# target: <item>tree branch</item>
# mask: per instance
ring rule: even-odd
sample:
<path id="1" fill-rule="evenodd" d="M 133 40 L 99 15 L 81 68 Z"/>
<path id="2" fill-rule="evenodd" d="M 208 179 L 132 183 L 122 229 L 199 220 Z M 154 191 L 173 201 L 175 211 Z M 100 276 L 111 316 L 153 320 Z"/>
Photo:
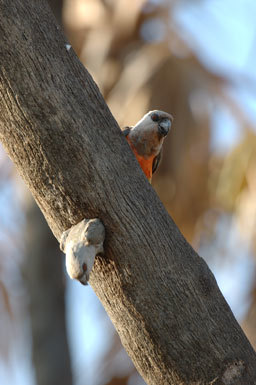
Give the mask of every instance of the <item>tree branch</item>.
<path id="1" fill-rule="evenodd" d="M 106 227 L 105 258 L 98 257 L 89 281 L 111 318 L 126 349 L 148 384 L 251 384 L 256 382 L 256 361 L 255 354 L 220 292 L 213 276 L 204 262 L 184 239 L 145 178 L 95 84 L 72 50 L 67 50 L 65 46 L 66 41 L 56 24 L 46 2 L 42 0 L 0 0 L 1 10 L 0 33 L 1 39 L 0 52 L 1 62 L 0 139 L 20 173 L 28 185 L 56 237 L 60 239 L 61 233 L 82 219 L 99 217 Z"/>

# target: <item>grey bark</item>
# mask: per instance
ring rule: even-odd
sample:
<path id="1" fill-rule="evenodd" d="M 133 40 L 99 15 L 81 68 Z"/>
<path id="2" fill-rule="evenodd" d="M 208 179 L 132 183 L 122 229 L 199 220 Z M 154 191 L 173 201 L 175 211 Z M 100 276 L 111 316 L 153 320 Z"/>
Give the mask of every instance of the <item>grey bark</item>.
<path id="1" fill-rule="evenodd" d="M 62 16 L 63 0 L 47 0 L 52 11 L 56 19 L 60 26 L 61 24 L 62 26 Z"/>
<path id="2" fill-rule="evenodd" d="M 37 385 L 72 385 L 72 380 L 71 365 L 66 331 L 65 308 L 65 282 L 63 274 L 63 259 L 56 240 L 52 234 L 42 214 L 29 193 L 25 193 L 25 206 L 24 207 L 26 216 L 26 226 L 24 227 L 25 237 L 25 261 L 23 266 L 24 276 L 24 282 L 27 289 L 32 337 L 32 357 L 36 375 Z"/>
<path id="3" fill-rule="evenodd" d="M 215 280 L 205 263 L 185 240 L 145 178 L 95 84 L 72 50 L 65 50 L 65 39 L 56 25 L 45 1 L 15 0 L 0 0 L 2 15 L 0 29 L 1 42 L 0 53 L 1 60 L 0 139 L 30 189 L 56 237 L 60 239 L 62 232 L 83 218 L 100 218 L 106 227 L 105 256 L 97 259 L 90 278 L 90 283 L 110 316 L 129 355 L 148 384 L 256 384 L 256 355 L 238 324 L 219 290 Z"/>

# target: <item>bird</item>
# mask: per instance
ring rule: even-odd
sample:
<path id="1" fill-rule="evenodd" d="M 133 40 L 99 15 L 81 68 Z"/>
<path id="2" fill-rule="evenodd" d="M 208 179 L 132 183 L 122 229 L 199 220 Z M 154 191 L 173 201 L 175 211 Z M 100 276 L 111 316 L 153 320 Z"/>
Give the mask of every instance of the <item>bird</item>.
<path id="1" fill-rule="evenodd" d="M 172 115 L 160 110 L 153 110 L 145 114 L 140 121 L 137 122 L 135 126 L 129 127 L 125 127 L 122 131 L 143 171 L 150 183 L 152 179 L 152 175 L 157 169 L 161 159 L 163 142 L 165 138 L 170 130 L 173 120 Z"/>

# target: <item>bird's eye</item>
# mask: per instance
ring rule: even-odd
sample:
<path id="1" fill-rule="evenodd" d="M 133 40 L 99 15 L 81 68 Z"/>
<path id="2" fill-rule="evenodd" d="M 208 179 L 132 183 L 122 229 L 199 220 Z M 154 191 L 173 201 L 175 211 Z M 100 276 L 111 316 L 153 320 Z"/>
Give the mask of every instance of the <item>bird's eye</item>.
<path id="1" fill-rule="evenodd" d="M 152 116 L 151 114 L 151 119 L 156 122 L 159 120 L 159 115 L 157 114 L 153 114 Z"/>

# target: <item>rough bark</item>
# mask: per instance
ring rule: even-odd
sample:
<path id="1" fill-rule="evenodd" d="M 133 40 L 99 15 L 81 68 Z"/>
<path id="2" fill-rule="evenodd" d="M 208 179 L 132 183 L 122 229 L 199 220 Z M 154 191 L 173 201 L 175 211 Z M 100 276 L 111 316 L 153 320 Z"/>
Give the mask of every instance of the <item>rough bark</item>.
<path id="1" fill-rule="evenodd" d="M 61 24 L 62 26 L 62 16 L 63 0 L 47 0 L 52 11 L 56 19 L 60 26 Z"/>
<path id="2" fill-rule="evenodd" d="M 41 0 L 0 0 L 1 10 L 1 22 L 0 29 L 1 43 L 0 54 L 1 60 L 0 139 L 37 201 L 55 235 L 59 239 L 62 232 L 83 218 L 99 217 L 106 226 L 105 257 L 97 258 L 90 282 L 111 318 L 129 355 L 148 384 L 256 384 L 256 355 L 238 324 L 220 292 L 213 276 L 206 264 L 185 240 L 165 210 L 154 191 L 145 178 L 94 82 L 72 51 L 65 48 L 65 39 L 56 25 L 45 1 Z"/>

